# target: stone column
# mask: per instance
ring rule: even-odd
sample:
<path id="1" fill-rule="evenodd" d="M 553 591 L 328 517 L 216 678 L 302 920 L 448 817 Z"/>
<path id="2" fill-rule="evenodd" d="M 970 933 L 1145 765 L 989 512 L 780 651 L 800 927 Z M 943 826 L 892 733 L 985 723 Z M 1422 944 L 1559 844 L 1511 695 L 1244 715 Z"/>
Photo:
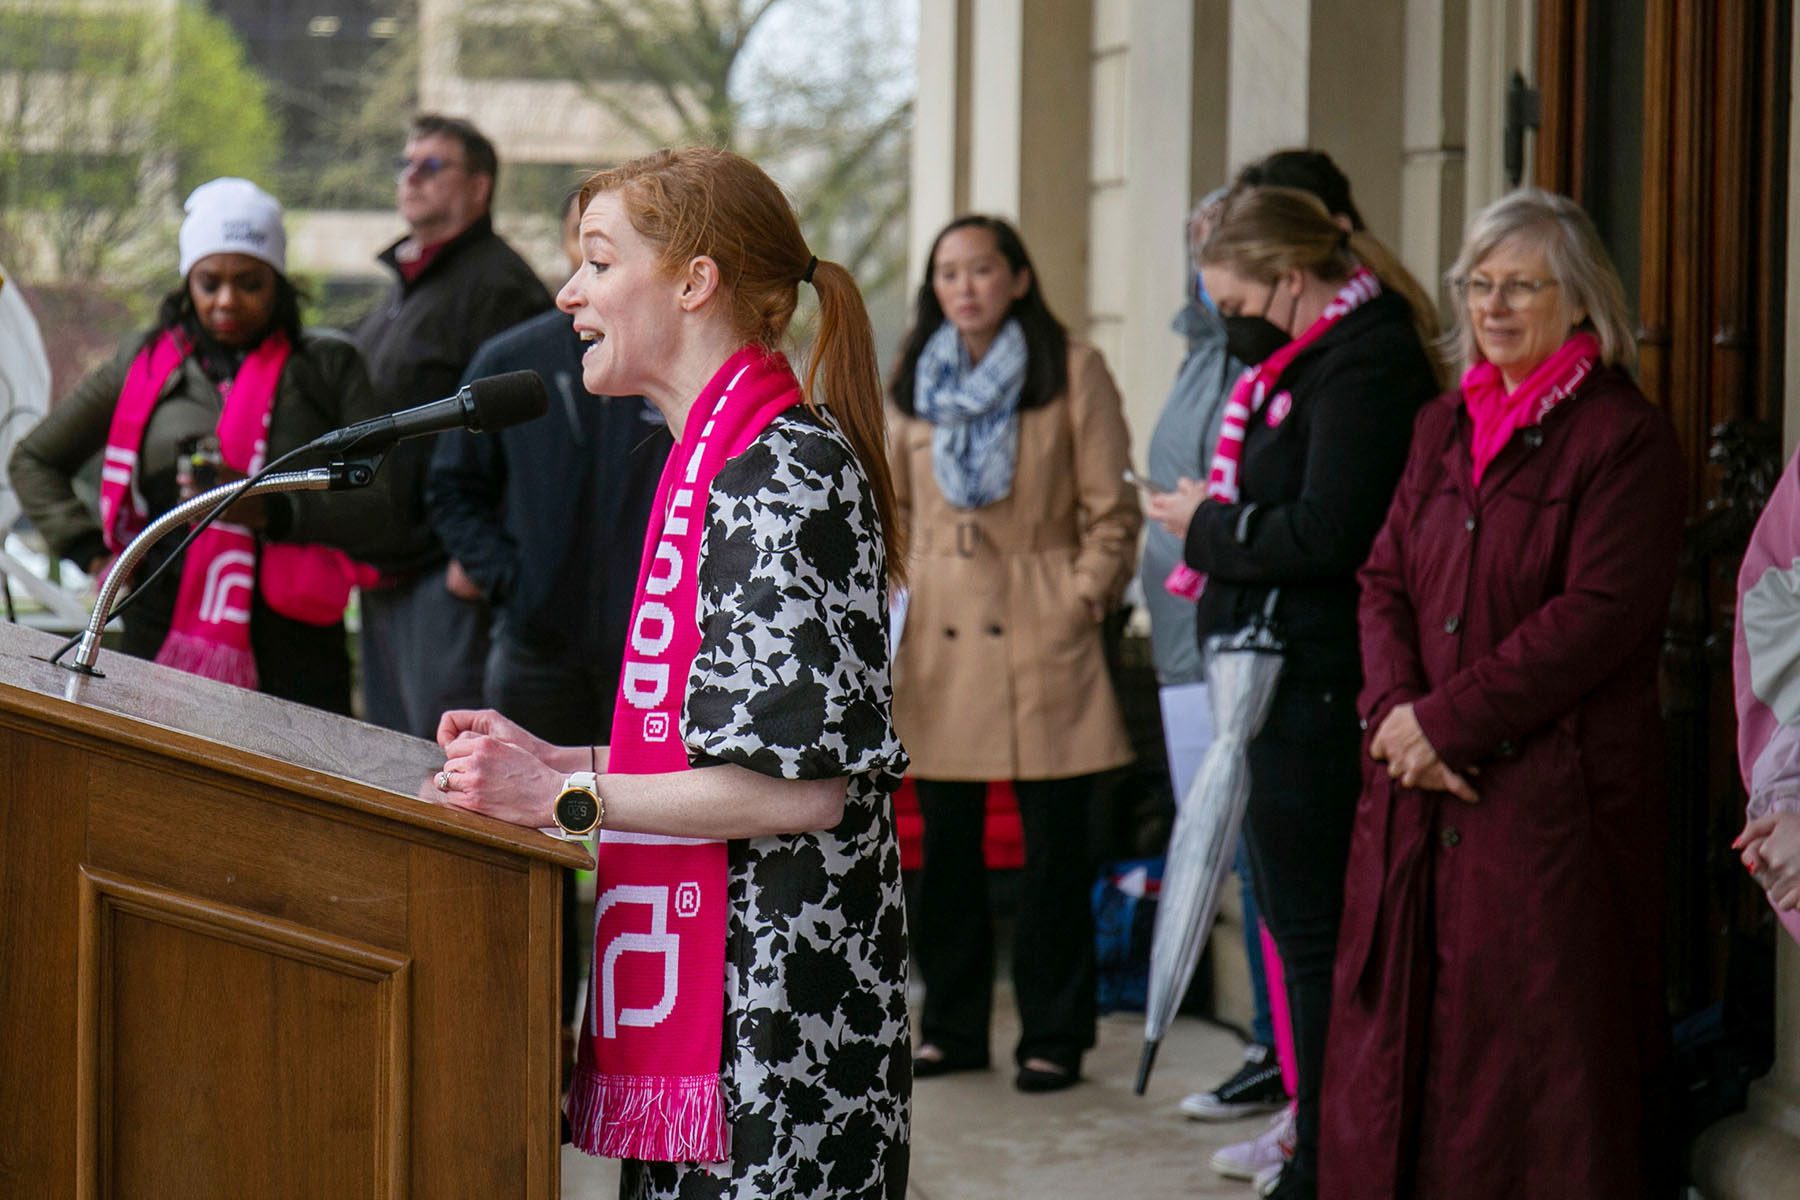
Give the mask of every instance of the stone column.
<path id="1" fill-rule="evenodd" d="M 1190 126 L 1190 194 L 1196 199 L 1229 182 L 1235 165 L 1231 157 L 1229 116 L 1231 97 L 1231 11 L 1233 0 L 1193 0 L 1193 38 L 1189 104 Z"/>
<path id="2" fill-rule="evenodd" d="M 1323 0 L 1313 4 L 1310 20 L 1311 63 L 1308 72 L 1307 118 L 1309 143 L 1328 151 L 1353 183 L 1353 195 L 1370 230 L 1390 247 L 1399 247 L 1403 125 L 1403 94 L 1414 31 L 1404 25 L 1405 0 Z"/>
<path id="3" fill-rule="evenodd" d="M 1465 211 L 1471 215 L 1512 188 L 1505 174 L 1503 144 L 1507 85 L 1514 70 L 1521 71 L 1529 82 L 1535 82 L 1535 6 L 1531 0 L 1465 0 L 1468 37 L 1466 121 Z M 1524 179 L 1531 179 L 1534 140 L 1527 136 Z"/>
<path id="4" fill-rule="evenodd" d="M 1796 1179 L 1800 1179 L 1800 951 L 1784 933 L 1777 933 L 1776 1061 L 1769 1075 L 1752 1086 L 1747 1111 L 1713 1126 L 1698 1139 L 1693 1150 L 1692 1173 L 1697 1189 L 1709 1200 L 1760 1200 L 1793 1194 Z M 1790 387 L 1787 428 L 1793 430 L 1795 397 Z"/>
<path id="5" fill-rule="evenodd" d="M 1227 153 L 1230 172 L 1275 150 L 1309 144 L 1308 99 L 1311 48 L 1311 0 L 1234 0 L 1229 10 L 1229 95 Z"/>
<path id="6" fill-rule="evenodd" d="M 1399 237 L 1395 249 L 1429 293 L 1442 303 L 1449 300 L 1441 280 L 1458 249 L 1465 222 L 1466 199 L 1464 133 L 1467 116 L 1466 74 L 1468 29 L 1466 0 L 1405 0 L 1406 30 L 1402 162 Z"/>
<path id="7" fill-rule="evenodd" d="M 921 279 L 932 237 L 952 216 L 972 210 L 1014 220 L 1029 247 L 1050 305 L 1079 334 L 1086 325 L 1087 183 L 1090 107 L 1091 0 L 922 0 L 909 236 L 909 275 Z"/>
<path id="8" fill-rule="evenodd" d="M 1405 49 L 1410 35 L 1404 24 L 1404 0 L 1236 0 L 1230 10 L 1229 160 L 1232 170 L 1278 149 L 1311 146 L 1327 151 L 1349 176 L 1357 203 L 1372 231 L 1391 245 L 1397 245 L 1401 213 L 1402 85 L 1406 70 Z"/>
<path id="9" fill-rule="evenodd" d="M 1185 347 L 1168 326 L 1185 293 L 1188 272 L 1184 222 L 1192 200 L 1192 145 L 1199 126 L 1185 98 L 1191 91 L 1194 6 L 1190 0 L 1100 0 L 1095 7 L 1090 223 L 1093 254 L 1088 267 L 1089 337 L 1102 350 L 1120 387 L 1140 457 Z"/>
<path id="10" fill-rule="evenodd" d="M 1040 283 L 1052 308 L 1071 329 L 1082 332 L 1087 324 L 1088 192 L 1092 10 L 1091 0 L 984 0 L 974 5 L 970 27 L 971 53 L 968 176 L 968 206 L 1016 220 L 1037 267 Z"/>
<path id="11" fill-rule="evenodd" d="M 967 207 L 967 170 L 970 55 L 969 0 L 921 0 L 917 59 L 918 65 L 910 170 L 908 290 L 924 277 L 926 259 L 937 231 Z"/>

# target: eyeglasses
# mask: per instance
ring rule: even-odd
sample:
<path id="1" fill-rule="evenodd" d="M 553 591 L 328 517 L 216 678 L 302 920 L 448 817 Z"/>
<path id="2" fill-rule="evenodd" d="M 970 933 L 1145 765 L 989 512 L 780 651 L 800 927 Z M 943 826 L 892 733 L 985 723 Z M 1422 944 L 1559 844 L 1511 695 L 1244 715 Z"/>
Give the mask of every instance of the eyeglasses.
<path id="1" fill-rule="evenodd" d="M 397 178 L 403 178 L 410 173 L 424 179 L 428 179 L 447 169 L 464 169 L 464 164 L 447 160 L 434 155 L 417 158 L 398 156 L 392 161 Z"/>
<path id="2" fill-rule="evenodd" d="M 1453 286 L 1461 298 L 1471 305 L 1484 304 L 1498 292 L 1503 307 L 1510 309 L 1525 307 L 1534 301 L 1539 294 L 1549 288 L 1559 286 L 1558 281 L 1551 279 L 1508 279 L 1497 283 L 1481 276 L 1467 276 L 1455 280 Z"/>

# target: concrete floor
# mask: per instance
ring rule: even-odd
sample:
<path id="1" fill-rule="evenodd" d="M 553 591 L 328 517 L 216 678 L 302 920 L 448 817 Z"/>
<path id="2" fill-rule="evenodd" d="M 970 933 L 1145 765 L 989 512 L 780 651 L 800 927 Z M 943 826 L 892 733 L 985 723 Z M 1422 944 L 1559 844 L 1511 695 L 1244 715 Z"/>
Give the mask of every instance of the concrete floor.
<path id="1" fill-rule="evenodd" d="M 1248 1184 L 1219 1178 L 1207 1165 L 1212 1152 L 1221 1145 L 1253 1136 L 1267 1124 L 1264 1116 L 1225 1125 L 1200 1124 L 1182 1117 L 1174 1107 L 1182 1095 L 1220 1081 L 1238 1066 L 1241 1048 L 1234 1034 L 1199 1020 L 1180 1018 L 1163 1043 L 1146 1097 L 1133 1096 L 1131 1088 L 1141 1045 L 1142 1017 L 1134 1013 L 1101 1018 L 1098 1045 L 1084 1062 L 1084 1083 L 1060 1093 L 1027 1097 L 1013 1090 L 1010 1071 L 1003 1068 L 921 1081 L 915 1085 L 910 1200 L 976 1200 L 1020 1196 L 1058 1200 L 1137 1200 L 1144 1197 L 1247 1198 L 1253 1194 Z M 564 1200 L 609 1200 L 617 1194 L 617 1164 L 587 1157 L 565 1147 L 562 1160 Z M 1017 1029 L 1009 990 L 998 990 L 993 1047 L 1004 1061 Z"/>

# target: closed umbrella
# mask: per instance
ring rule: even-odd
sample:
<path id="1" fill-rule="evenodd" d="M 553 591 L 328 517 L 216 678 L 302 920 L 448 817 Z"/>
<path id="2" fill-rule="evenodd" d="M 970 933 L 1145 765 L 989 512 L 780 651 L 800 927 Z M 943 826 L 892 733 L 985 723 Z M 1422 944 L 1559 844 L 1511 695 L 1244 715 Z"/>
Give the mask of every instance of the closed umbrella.
<path id="1" fill-rule="evenodd" d="M 1271 590 L 1262 614 L 1239 632 L 1208 639 L 1205 669 L 1215 721 L 1215 737 L 1180 805 L 1168 849 L 1153 936 L 1143 1047 L 1134 1092 L 1143 1095 L 1159 1045 L 1187 988 L 1216 915 L 1223 884 L 1230 874 L 1249 791 L 1248 744 L 1266 722 L 1282 664 L 1283 645 L 1272 622 L 1278 591 Z"/>

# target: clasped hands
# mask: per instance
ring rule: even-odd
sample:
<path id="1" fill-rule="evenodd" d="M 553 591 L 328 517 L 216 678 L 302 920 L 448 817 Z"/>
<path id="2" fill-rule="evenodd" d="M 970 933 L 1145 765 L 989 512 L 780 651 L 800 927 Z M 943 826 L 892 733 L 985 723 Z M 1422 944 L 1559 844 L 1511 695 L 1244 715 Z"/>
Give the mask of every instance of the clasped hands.
<path id="1" fill-rule="evenodd" d="M 1800 910 L 1800 812 L 1775 812 L 1750 820 L 1732 844 L 1740 853 L 1741 859 L 1759 886 L 1763 887 L 1772 905 L 1779 911 Z"/>
<path id="2" fill-rule="evenodd" d="M 1390 776 L 1406 787 L 1446 792 L 1467 803 L 1476 804 L 1480 798 L 1468 781 L 1443 763 L 1414 716 L 1412 704 L 1402 704 L 1393 709 L 1379 726 L 1370 748 L 1371 757 L 1388 763 Z M 1183 476 L 1170 491 L 1147 493 L 1146 514 L 1175 537 L 1184 537 L 1195 513 L 1206 498 L 1206 484 Z"/>
<path id="3" fill-rule="evenodd" d="M 550 761 L 557 749 L 494 710 L 451 710 L 442 715 L 435 740 L 447 755 L 432 799 L 526 827 L 544 828 L 554 824 L 553 803 L 567 775 Z"/>
<path id="4" fill-rule="evenodd" d="M 1412 703 L 1405 703 L 1393 708 L 1379 726 L 1370 746 L 1370 757 L 1388 763 L 1388 775 L 1404 787 L 1445 792 L 1466 803 L 1473 804 L 1479 802 L 1479 796 L 1467 780 L 1443 763 L 1425 735 L 1414 714 Z"/>

